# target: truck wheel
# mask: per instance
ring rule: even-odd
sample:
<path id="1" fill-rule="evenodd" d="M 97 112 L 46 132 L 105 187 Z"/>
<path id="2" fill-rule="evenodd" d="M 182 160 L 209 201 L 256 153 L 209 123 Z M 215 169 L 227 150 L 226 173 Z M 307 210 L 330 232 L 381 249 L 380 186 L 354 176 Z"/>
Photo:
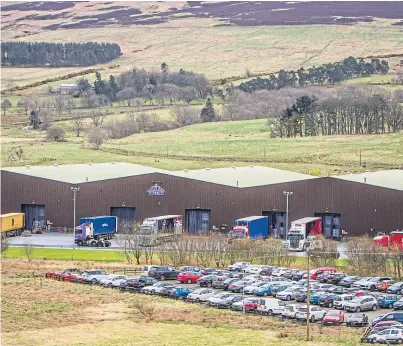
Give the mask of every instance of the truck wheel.
<path id="1" fill-rule="evenodd" d="M 77 243 L 78 246 L 83 246 L 83 244 L 84 244 L 82 240 L 78 240 Z"/>
<path id="2" fill-rule="evenodd" d="M 98 247 L 104 247 L 104 245 L 103 241 L 98 241 L 97 244 Z"/>
<path id="3" fill-rule="evenodd" d="M 105 243 L 106 248 L 107 247 L 111 246 L 111 242 L 107 241 Z"/>
<path id="4" fill-rule="evenodd" d="M 94 240 L 93 239 L 90 243 L 90 246 L 94 247 L 97 246 L 97 242 Z"/>

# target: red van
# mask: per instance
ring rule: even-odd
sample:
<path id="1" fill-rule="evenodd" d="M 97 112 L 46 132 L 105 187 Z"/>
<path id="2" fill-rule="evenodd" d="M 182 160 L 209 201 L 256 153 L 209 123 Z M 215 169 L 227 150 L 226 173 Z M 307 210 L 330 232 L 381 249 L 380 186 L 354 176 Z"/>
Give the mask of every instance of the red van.
<path id="1" fill-rule="evenodd" d="M 336 273 L 336 269 L 331 267 L 324 267 L 320 268 L 317 268 L 310 270 L 310 279 L 315 280 L 316 280 L 318 275 L 321 274 L 331 274 Z M 303 278 L 307 278 L 307 274 L 304 274 Z"/>

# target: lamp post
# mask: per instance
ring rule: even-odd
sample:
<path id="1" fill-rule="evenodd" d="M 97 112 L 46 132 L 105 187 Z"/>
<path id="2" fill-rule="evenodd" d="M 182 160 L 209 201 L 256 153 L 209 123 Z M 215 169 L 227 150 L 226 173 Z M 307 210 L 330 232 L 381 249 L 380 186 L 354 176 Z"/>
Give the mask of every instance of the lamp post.
<path id="1" fill-rule="evenodd" d="M 311 243 L 307 242 L 306 250 L 307 256 L 307 318 L 306 322 L 307 328 L 306 335 L 307 333 L 307 341 L 310 341 L 310 244 Z"/>
<path id="2" fill-rule="evenodd" d="M 243 312 L 244 316 L 246 312 L 245 309 L 245 304 L 244 299 L 245 301 L 244 288 L 246 286 L 243 286 L 242 289 L 242 302 Z M 243 266 L 242 272 L 245 274 L 245 269 Z"/>
<path id="3" fill-rule="evenodd" d="M 73 191 L 73 212 L 74 218 L 73 225 L 73 237 L 74 235 L 73 242 L 73 250 L 75 250 L 75 235 L 76 229 L 75 231 L 76 225 L 76 198 L 77 192 L 81 189 L 78 187 L 71 187 L 71 191 Z"/>
<path id="4" fill-rule="evenodd" d="M 289 196 L 293 194 L 293 192 L 287 191 L 283 191 L 283 193 L 286 197 L 286 229 L 285 240 L 287 240 L 288 234 L 288 229 L 289 215 L 288 217 L 289 211 Z"/>

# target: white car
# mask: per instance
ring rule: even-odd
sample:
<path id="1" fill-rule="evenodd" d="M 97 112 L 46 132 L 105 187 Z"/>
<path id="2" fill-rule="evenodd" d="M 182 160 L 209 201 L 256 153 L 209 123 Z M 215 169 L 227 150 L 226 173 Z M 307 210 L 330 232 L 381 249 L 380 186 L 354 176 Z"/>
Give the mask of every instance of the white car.
<path id="1" fill-rule="evenodd" d="M 272 272 L 271 276 L 279 277 L 280 276 L 284 275 L 289 269 L 287 268 L 278 268 Z"/>
<path id="2" fill-rule="evenodd" d="M 403 342 L 403 331 L 400 329 L 395 328 L 391 328 L 382 331 L 371 334 L 367 337 L 367 341 L 371 343 L 393 343 L 402 344 Z"/>
<path id="3" fill-rule="evenodd" d="M 224 301 L 225 301 L 235 296 L 234 294 L 226 293 L 218 293 L 220 294 L 215 294 L 215 295 L 209 298 L 208 297 L 207 304 L 210 306 L 217 306 Z"/>
<path id="4" fill-rule="evenodd" d="M 378 307 L 378 303 L 376 299 L 372 296 L 359 296 L 361 297 L 356 297 L 350 301 L 345 303 L 343 308 L 347 311 L 355 312 L 359 312 L 367 310 L 371 310 L 376 311 Z"/>
<path id="5" fill-rule="evenodd" d="M 282 291 L 281 291 L 276 294 L 276 298 L 283 300 L 287 300 L 287 301 L 296 299 L 295 298 L 295 295 L 296 293 L 301 291 L 301 288 L 290 287 Z"/>
<path id="6" fill-rule="evenodd" d="M 244 293 L 247 294 L 253 294 L 256 289 L 258 289 L 268 283 L 265 282 L 257 281 L 252 284 L 245 287 L 244 288 Z"/>
<path id="7" fill-rule="evenodd" d="M 265 266 L 263 265 L 250 265 L 244 269 L 245 274 L 246 273 L 253 274 L 259 274 Z"/>
<path id="8" fill-rule="evenodd" d="M 333 305 L 335 309 L 344 309 L 344 305 L 348 302 L 349 302 L 356 297 L 355 296 L 348 294 L 342 294 L 335 298 L 333 298 Z"/>
<path id="9" fill-rule="evenodd" d="M 275 298 L 263 298 L 259 300 L 259 304 L 256 310 L 262 314 L 273 315 L 280 315 L 286 305 L 283 301 L 280 300 Z"/>
<path id="10" fill-rule="evenodd" d="M 109 275 L 105 278 L 100 280 L 100 284 L 106 287 L 119 287 L 121 282 L 124 280 L 126 280 L 128 278 L 124 275 Z"/>
<path id="11" fill-rule="evenodd" d="M 373 277 L 373 278 L 360 284 L 360 288 L 366 290 L 375 291 L 379 283 L 380 283 L 386 280 L 392 280 L 392 278 L 388 277 Z"/>
<path id="12" fill-rule="evenodd" d="M 361 284 L 363 284 L 371 279 L 371 277 L 364 277 L 357 281 L 352 284 L 352 287 L 357 288 L 361 288 Z"/>
<path id="13" fill-rule="evenodd" d="M 295 318 L 295 315 L 299 309 L 303 307 L 303 305 L 293 304 L 292 304 L 284 306 L 281 316 L 285 318 Z"/>
<path id="14" fill-rule="evenodd" d="M 103 270 L 88 270 L 83 273 L 82 278 L 84 283 L 98 284 L 102 279 L 106 278 L 109 274 L 108 274 Z"/>
<path id="15" fill-rule="evenodd" d="M 215 293 L 214 292 L 212 289 L 208 288 L 202 288 L 194 291 L 187 296 L 187 300 L 191 301 L 200 302 L 207 302 L 209 298 L 213 297 Z"/>
<path id="16" fill-rule="evenodd" d="M 309 310 L 310 322 L 321 321 L 325 315 L 326 314 L 326 310 L 322 309 L 321 307 L 315 306 L 310 306 Z M 298 320 L 306 320 L 307 318 L 308 309 L 306 305 L 304 305 L 296 312 L 295 317 Z"/>
<path id="17" fill-rule="evenodd" d="M 158 282 L 151 286 L 147 286 L 141 289 L 141 292 L 147 294 L 157 294 L 161 292 L 164 287 L 169 286 L 174 286 L 174 284 L 166 282 Z"/>

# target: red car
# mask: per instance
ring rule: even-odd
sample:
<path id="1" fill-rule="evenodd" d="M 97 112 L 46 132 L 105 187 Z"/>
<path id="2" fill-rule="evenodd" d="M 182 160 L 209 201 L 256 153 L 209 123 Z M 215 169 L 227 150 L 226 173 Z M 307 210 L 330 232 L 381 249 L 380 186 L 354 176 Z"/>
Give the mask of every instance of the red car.
<path id="1" fill-rule="evenodd" d="M 245 299 L 244 306 L 246 311 L 257 311 L 257 309 L 259 305 L 259 300 L 261 299 L 249 298 L 247 299 Z"/>
<path id="2" fill-rule="evenodd" d="M 77 269 L 68 269 L 62 272 L 49 272 L 45 274 L 46 279 L 47 278 L 52 278 L 61 281 L 65 281 L 74 282 L 78 276 L 82 274 L 82 271 Z"/>
<path id="3" fill-rule="evenodd" d="M 197 283 L 197 280 L 203 275 L 199 272 L 179 272 L 179 273 L 177 276 L 177 280 L 181 282 L 182 283 Z"/>
<path id="4" fill-rule="evenodd" d="M 378 292 L 379 291 L 386 292 L 386 289 L 390 287 L 390 286 L 394 284 L 394 281 L 392 280 L 387 280 L 380 282 L 377 287 Z"/>
<path id="5" fill-rule="evenodd" d="M 324 316 L 322 320 L 322 324 L 328 324 L 339 325 L 343 323 L 344 321 L 344 313 L 341 311 L 335 310 L 331 310 Z"/>

